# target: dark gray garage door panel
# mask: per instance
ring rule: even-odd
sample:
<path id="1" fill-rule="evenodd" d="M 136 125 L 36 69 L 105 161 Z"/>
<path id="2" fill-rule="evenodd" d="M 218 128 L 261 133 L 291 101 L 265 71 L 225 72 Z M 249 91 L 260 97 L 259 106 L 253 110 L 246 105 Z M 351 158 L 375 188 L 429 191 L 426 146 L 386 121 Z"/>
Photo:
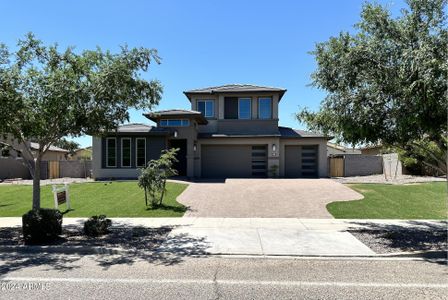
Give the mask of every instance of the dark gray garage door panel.
<path id="1" fill-rule="evenodd" d="M 318 145 L 308 145 L 306 146 L 285 146 L 285 177 L 295 178 L 306 177 L 318 177 Z"/>
<path id="2" fill-rule="evenodd" d="M 301 168 L 300 157 L 301 159 L 300 150 L 301 146 L 285 146 L 285 177 L 286 177 L 294 178 L 301 177 Z"/>
<path id="3" fill-rule="evenodd" d="M 251 146 L 245 145 L 202 145 L 201 151 L 202 177 L 207 178 L 237 178 L 252 177 Z"/>

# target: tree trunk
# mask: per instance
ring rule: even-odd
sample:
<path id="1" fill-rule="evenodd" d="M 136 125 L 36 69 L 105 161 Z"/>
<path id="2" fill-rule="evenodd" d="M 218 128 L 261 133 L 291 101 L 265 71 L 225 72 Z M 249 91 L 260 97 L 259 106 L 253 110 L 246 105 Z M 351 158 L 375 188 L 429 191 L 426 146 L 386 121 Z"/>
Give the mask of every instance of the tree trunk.
<path id="1" fill-rule="evenodd" d="M 148 206 L 147 195 L 147 191 L 146 187 L 144 187 L 145 197 L 145 202 L 146 206 Z"/>
<path id="2" fill-rule="evenodd" d="M 164 180 L 161 194 L 159 202 L 159 205 L 162 205 L 164 195 L 166 187 L 166 180 Z"/>
<path id="3" fill-rule="evenodd" d="M 41 209 L 40 208 L 40 168 L 41 158 L 39 154 L 35 162 L 34 172 L 33 185 L 33 204 L 32 206 L 33 210 Z"/>

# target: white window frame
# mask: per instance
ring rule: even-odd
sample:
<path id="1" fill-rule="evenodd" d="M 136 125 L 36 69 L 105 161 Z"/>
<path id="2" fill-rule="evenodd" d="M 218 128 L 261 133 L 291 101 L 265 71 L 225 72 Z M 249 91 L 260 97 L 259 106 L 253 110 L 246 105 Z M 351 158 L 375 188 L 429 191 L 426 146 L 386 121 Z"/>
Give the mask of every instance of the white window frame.
<path id="1" fill-rule="evenodd" d="M 128 168 L 130 168 L 132 165 L 132 139 L 130 138 L 121 138 L 121 167 Z M 125 166 L 126 165 L 123 165 L 123 146 L 123 142 L 124 140 L 128 140 L 129 142 L 129 148 L 130 146 L 129 153 L 130 154 L 129 161 L 129 165 Z"/>
<path id="2" fill-rule="evenodd" d="M 215 115 L 215 101 L 211 99 L 200 99 L 196 101 L 196 110 L 199 111 L 198 107 L 200 102 L 204 102 L 205 103 L 204 106 L 205 110 L 204 117 L 209 118 L 213 118 Z M 207 107 L 207 102 L 213 103 L 212 104 L 212 113 L 211 115 L 207 115 L 207 110 L 206 105 Z"/>
<path id="3" fill-rule="evenodd" d="M 136 146 L 135 153 L 135 159 L 136 167 L 146 167 L 146 138 L 136 138 L 135 145 Z M 142 165 L 138 165 L 138 141 L 140 140 L 144 140 L 145 145 L 144 148 L 145 149 L 144 154 L 144 159 L 145 163 Z"/>
<path id="4" fill-rule="evenodd" d="M 114 137 L 110 137 L 106 138 L 106 167 L 117 167 L 117 139 Z M 109 165 L 109 140 L 114 140 L 115 146 L 115 164 L 113 165 Z"/>
<path id="5" fill-rule="evenodd" d="M 268 120 L 273 118 L 273 98 L 271 97 L 259 97 L 258 100 L 258 117 L 259 119 Z M 262 99 L 270 99 L 270 117 L 268 118 L 261 118 L 260 107 L 260 103 Z"/>
<path id="6" fill-rule="evenodd" d="M 242 98 L 238 98 L 238 119 L 241 120 L 248 120 L 252 119 L 252 98 L 250 97 L 240 97 Z M 249 100 L 250 104 L 249 109 L 250 107 L 249 113 L 249 117 L 247 118 L 241 118 L 240 113 L 240 104 L 241 100 Z"/>

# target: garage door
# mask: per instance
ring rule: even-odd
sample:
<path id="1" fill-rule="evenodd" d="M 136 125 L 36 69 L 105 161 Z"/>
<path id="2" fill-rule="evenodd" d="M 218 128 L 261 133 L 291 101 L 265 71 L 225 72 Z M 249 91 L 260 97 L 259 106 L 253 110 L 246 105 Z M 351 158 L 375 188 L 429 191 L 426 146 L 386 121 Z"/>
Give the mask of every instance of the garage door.
<path id="1" fill-rule="evenodd" d="M 201 150 L 201 167 L 202 177 L 207 178 L 237 178 L 260 177 L 266 177 L 267 153 L 267 145 L 202 145 Z"/>
<path id="2" fill-rule="evenodd" d="M 318 177 L 318 145 L 311 145 L 309 146 L 285 146 L 285 177 L 295 178 Z"/>

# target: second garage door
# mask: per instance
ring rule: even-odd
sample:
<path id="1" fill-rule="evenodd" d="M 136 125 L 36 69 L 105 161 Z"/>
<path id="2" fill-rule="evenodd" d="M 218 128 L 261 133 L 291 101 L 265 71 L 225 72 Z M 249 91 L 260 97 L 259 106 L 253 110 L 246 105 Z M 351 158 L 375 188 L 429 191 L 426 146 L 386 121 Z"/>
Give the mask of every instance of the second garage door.
<path id="1" fill-rule="evenodd" d="M 259 145 L 255 146 L 251 145 L 202 145 L 201 150 L 201 167 L 202 177 L 207 178 L 235 178 L 262 177 L 266 175 L 267 149 L 267 145 Z"/>
<path id="2" fill-rule="evenodd" d="M 318 177 L 318 146 L 311 145 L 309 146 L 285 146 L 285 177 L 293 178 L 314 177 Z"/>

